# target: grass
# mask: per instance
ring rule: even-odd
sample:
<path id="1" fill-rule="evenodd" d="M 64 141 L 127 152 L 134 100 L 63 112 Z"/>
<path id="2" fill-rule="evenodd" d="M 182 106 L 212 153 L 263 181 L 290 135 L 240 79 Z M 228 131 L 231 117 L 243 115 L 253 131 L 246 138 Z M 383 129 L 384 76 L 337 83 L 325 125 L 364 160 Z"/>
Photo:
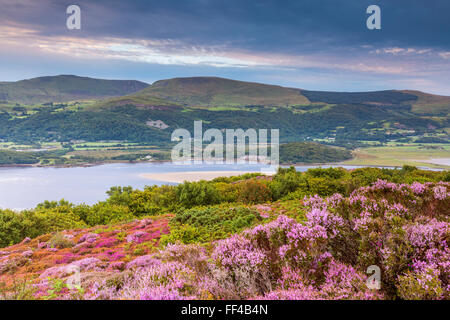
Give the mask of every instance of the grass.
<path id="1" fill-rule="evenodd" d="M 38 143 L 38 146 L 36 145 L 19 144 L 12 142 L 0 142 L 0 150 L 20 150 L 35 149 L 39 148 L 40 149 L 49 149 L 53 150 L 62 148 L 61 147 L 61 143 L 59 142 L 46 142 Z"/>
<path id="2" fill-rule="evenodd" d="M 409 146 L 398 146 L 378 147 L 358 149 L 353 153 L 354 159 L 343 162 L 342 164 L 349 165 L 380 166 L 400 166 L 407 165 L 449 169 L 449 166 L 433 164 L 425 161 L 435 158 L 450 158 L 450 145 L 435 145 L 440 149 L 425 149 L 420 145 L 411 145 Z"/>
<path id="3" fill-rule="evenodd" d="M 132 154 L 136 153 L 136 149 L 130 150 L 110 150 L 98 149 L 96 150 L 78 150 L 67 153 L 66 156 L 82 156 L 86 157 L 99 158 L 99 159 L 113 157 L 128 154 Z M 149 152 L 147 153 L 154 152 L 155 152 L 155 150 L 149 149 L 139 149 L 139 151 L 144 152 L 142 153 Z"/>

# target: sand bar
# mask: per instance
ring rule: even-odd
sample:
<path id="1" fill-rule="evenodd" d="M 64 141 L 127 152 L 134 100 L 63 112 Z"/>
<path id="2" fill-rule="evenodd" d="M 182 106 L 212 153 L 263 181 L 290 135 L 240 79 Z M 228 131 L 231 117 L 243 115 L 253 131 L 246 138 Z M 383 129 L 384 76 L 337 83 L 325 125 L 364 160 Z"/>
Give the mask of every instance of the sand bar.
<path id="1" fill-rule="evenodd" d="M 414 160 L 411 161 L 413 161 L 425 163 L 429 163 L 438 165 L 443 166 L 450 166 L 450 158 L 434 158 L 430 159 Z"/>
<path id="2" fill-rule="evenodd" d="M 167 182 L 177 183 L 181 183 L 185 181 L 189 181 L 210 180 L 220 177 L 226 177 L 242 175 L 242 174 L 249 173 L 248 171 L 184 171 L 182 172 L 177 172 L 155 173 L 146 173 L 140 174 L 140 176 L 148 179 Z"/>

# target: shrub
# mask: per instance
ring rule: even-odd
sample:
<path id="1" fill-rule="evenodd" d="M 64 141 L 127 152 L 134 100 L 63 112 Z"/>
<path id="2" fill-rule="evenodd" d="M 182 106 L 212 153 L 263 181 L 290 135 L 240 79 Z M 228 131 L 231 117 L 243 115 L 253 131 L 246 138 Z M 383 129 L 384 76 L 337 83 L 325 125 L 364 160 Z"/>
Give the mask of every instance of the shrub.
<path id="1" fill-rule="evenodd" d="M 17 243 L 28 237 L 33 238 L 43 234 L 68 229 L 81 228 L 86 227 L 86 224 L 81 221 L 77 215 L 72 212 L 70 208 L 66 207 L 57 207 L 59 208 L 47 209 L 48 210 L 41 209 L 33 211 L 32 210 L 28 210 L 20 212 L 16 212 L 9 210 L 0 210 L 0 247 L 3 247 Z"/>
<path id="2" fill-rule="evenodd" d="M 270 189 L 271 189 L 274 200 L 280 199 L 290 193 L 295 192 L 298 188 L 305 192 L 308 188 L 306 180 L 302 173 L 297 172 L 293 166 L 289 169 L 280 169 L 270 184 Z"/>
<path id="3" fill-rule="evenodd" d="M 321 196 L 330 196 L 336 193 L 345 194 L 345 189 L 344 185 L 340 181 L 322 177 L 314 177 L 312 178 L 307 178 L 307 183 L 309 187 L 309 195 L 313 195 L 317 194 Z"/>
<path id="4" fill-rule="evenodd" d="M 131 193 L 131 200 L 129 206 L 132 213 L 137 216 L 151 215 L 155 215 L 164 213 L 169 212 L 175 210 L 178 206 L 178 202 L 177 197 L 174 186 L 150 186 L 152 187 L 147 187 L 142 191 L 136 190 Z"/>
<path id="5" fill-rule="evenodd" d="M 91 207 L 90 211 L 86 217 L 86 223 L 91 226 L 115 223 L 123 221 L 130 221 L 136 218 L 129 210 L 127 207 L 120 205 L 112 205 L 105 202 L 101 202 Z"/>
<path id="6" fill-rule="evenodd" d="M 196 227 L 200 231 L 204 232 L 204 238 L 210 240 L 215 240 L 224 238 L 234 233 L 242 231 L 243 229 L 251 226 L 262 219 L 257 210 L 240 205 L 216 205 L 218 206 L 204 207 L 197 207 L 177 213 L 171 223 L 172 229 L 170 230 L 174 230 L 181 225 L 190 225 Z"/>
<path id="7" fill-rule="evenodd" d="M 185 207 L 190 208 L 194 206 L 207 205 L 215 204 L 219 202 L 220 196 L 218 192 L 213 183 L 209 183 L 203 180 L 198 182 L 185 182 L 181 184 L 176 187 L 176 195 L 179 203 Z"/>
<path id="8" fill-rule="evenodd" d="M 430 268 L 421 272 L 409 272 L 405 275 L 399 276 L 398 281 L 398 294 L 400 298 L 408 300 L 428 300 L 441 299 L 444 292 L 437 270 L 434 270 Z M 447 299 L 449 294 L 447 293 Z"/>
<path id="9" fill-rule="evenodd" d="M 240 183 L 239 186 L 238 201 L 244 203 L 248 204 L 263 203 L 268 202 L 272 200 L 272 194 L 266 182 L 259 181 L 252 179 Z"/>
<path id="10" fill-rule="evenodd" d="M 215 186 L 219 195 L 220 195 L 220 203 L 227 202 L 236 202 L 238 198 L 239 192 L 239 184 L 235 183 L 232 183 L 218 182 L 214 184 L 216 185 Z"/>
<path id="11" fill-rule="evenodd" d="M 170 230 L 170 233 L 161 237 L 160 242 L 161 245 L 164 246 L 168 244 L 173 244 L 179 242 L 185 244 L 204 242 L 208 240 L 208 235 L 206 231 L 202 228 L 197 228 L 193 226 L 189 225 L 182 225 Z"/>
<path id="12" fill-rule="evenodd" d="M 52 236 L 52 237 L 48 242 L 48 246 L 51 248 L 57 248 L 61 249 L 66 248 L 70 248 L 74 246 L 74 243 L 63 234 L 59 232 Z"/>

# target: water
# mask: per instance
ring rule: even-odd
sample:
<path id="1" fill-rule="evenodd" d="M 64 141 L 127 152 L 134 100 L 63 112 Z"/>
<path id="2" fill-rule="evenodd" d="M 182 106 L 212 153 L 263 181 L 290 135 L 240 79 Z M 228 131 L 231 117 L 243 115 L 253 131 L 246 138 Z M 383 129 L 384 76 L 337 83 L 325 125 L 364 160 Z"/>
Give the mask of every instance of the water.
<path id="1" fill-rule="evenodd" d="M 106 191 L 113 186 L 130 186 L 141 189 L 147 185 L 174 184 L 163 181 L 152 180 L 139 176 L 146 173 L 161 173 L 178 172 L 182 173 L 188 171 L 235 171 L 260 172 L 262 165 L 254 164 L 226 164 L 214 165 L 199 164 L 181 165 L 168 163 L 110 164 L 88 167 L 52 168 L 28 167 L 0 168 L 0 208 L 7 208 L 19 210 L 34 207 L 45 200 L 57 200 L 64 199 L 76 204 L 84 203 L 92 204 L 107 198 Z M 305 171 L 316 166 L 297 166 L 297 170 Z M 354 166 L 341 166 L 348 169 L 357 168 Z"/>

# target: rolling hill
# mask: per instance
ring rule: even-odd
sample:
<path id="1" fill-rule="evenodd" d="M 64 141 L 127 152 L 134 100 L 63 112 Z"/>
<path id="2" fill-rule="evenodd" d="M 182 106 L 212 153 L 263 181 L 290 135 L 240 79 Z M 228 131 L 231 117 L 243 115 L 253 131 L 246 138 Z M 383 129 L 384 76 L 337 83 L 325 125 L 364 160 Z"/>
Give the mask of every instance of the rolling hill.
<path id="1" fill-rule="evenodd" d="M 74 100 L 100 99 L 125 95 L 138 91 L 148 86 L 146 83 L 133 80 L 106 80 L 81 77 L 70 75 L 53 76 L 41 77 L 13 82 L 0 82 L 0 100 L 14 102 L 24 104 L 35 104 L 53 102 L 66 102 Z"/>
<path id="2" fill-rule="evenodd" d="M 123 101 L 130 101 L 135 105 L 141 104 L 147 100 L 152 100 L 156 98 L 165 100 L 175 104 L 187 106 L 214 107 L 239 107 L 255 105 L 262 106 L 281 106 L 309 104 L 309 100 L 301 94 L 300 90 L 278 86 L 239 81 L 214 77 L 194 77 L 190 78 L 179 78 L 157 81 L 150 86 L 136 93 L 114 100 L 121 105 Z M 105 103 L 111 106 L 111 100 Z"/>
<path id="3" fill-rule="evenodd" d="M 278 107 L 310 105 L 323 103 L 328 104 L 359 104 L 392 106 L 405 105 L 412 106 L 411 112 L 424 114 L 447 113 L 450 109 L 450 97 L 434 95 L 418 91 L 406 90 L 390 90 L 366 92 L 338 92 L 314 91 L 241 81 L 215 77 L 191 77 L 187 78 L 177 78 L 157 81 L 151 85 L 137 92 L 121 97 L 100 101 L 96 106 L 113 106 L 132 105 L 136 106 L 165 105 L 175 105 L 212 108 L 221 107 L 270 106 Z"/>
<path id="4" fill-rule="evenodd" d="M 165 145 L 170 144 L 170 135 L 174 128 L 184 128 L 191 130 L 195 120 L 203 120 L 205 130 L 211 128 L 280 128 L 280 142 L 315 141 L 349 147 L 358 147 L 362 145 L 377 143 L 401 142 L 450 143 L 450 97 L 440 96 L 409 90 L 391 90 L 368 92 L 333 92 L 305 90 L 212 77 L 178 78 L 158 81 L 149 86 L 142 82 L 101 80 L 68 76 L 59 76 L 20 81 L 14 84 L 0 83 L 0 94 L 9 88 L 8 98 L 17 101 L 60 101 L 66 99 L 98 99 L 75 107 L 67 104 L 25 107 L 11 105 L 0 112 L 0 140 L 26 143 L 79 140 L 92 141 L 114 140 Z M 154 120 L 165 124 L 165 129 L 151 127 Z"/>

